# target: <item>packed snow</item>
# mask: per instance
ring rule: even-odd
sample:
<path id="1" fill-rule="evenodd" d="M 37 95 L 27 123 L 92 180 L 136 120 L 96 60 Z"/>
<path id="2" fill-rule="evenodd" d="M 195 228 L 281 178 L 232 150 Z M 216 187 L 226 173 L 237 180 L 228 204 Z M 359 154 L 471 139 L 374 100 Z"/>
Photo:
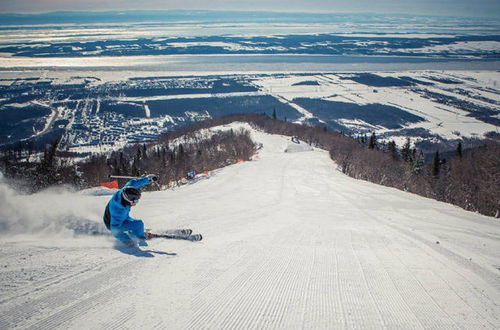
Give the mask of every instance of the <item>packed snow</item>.
<path id="1" fill-rule="evenodd" d="M 454 206 L 347 177 L 339 172 L 326 151 L 309 147 L 297 152 L 283 152 L 293 142 L 287 137 L 252 131 L 253 139 L 264 146 L 252 161 L 236 164 L 212 173 L 209 179 L 165 191 L 145 192 L 139 204 L 132 210 L 132 216 L 143 219 L 147 227 L 157 231 L 170 228 L 190 228 L 203 234 L 203 242 L 151 240 L 148 247 L 137 249 L 124 248 L 116 244 L 113 238 L 95 229 L 102 228 L 102 212 L 113 190 L 97 188 L 79 193 L 66 189 L 50 190 L 26 196 L 0 183 L 0 328 L 102 329 L 106 328 L 133 329 L 224 329 L 233 328 L 274 329 L 435 328 L 498 329 L 500 321 L 500 223 L 496 219 L 465 211 Z"/>

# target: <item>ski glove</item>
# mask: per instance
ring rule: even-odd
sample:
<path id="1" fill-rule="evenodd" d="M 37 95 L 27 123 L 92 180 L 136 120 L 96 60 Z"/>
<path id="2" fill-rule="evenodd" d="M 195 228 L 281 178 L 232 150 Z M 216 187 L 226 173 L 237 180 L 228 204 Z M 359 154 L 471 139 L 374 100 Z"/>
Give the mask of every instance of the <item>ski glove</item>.
<path id="1" fill-rule="evenodd" d="M 158 180 L 158 176 L 154 174 L 151 174 L 147 175 L 147 176 L 151 182 L 157 182 Z"/>

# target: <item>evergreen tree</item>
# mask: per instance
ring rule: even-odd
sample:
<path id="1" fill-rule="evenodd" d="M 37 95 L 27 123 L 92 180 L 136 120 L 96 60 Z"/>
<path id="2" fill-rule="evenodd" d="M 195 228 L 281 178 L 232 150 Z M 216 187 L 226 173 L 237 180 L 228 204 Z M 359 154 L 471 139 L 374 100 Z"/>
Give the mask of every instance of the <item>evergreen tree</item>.
<path id="1" fill-rule="evenodd" d="M 48 171 L 52 170 L 55 167 L 56 163 L 56 154 L 59 143 L 59 140 L 54 140 L 51 144 L 45 151 L 44 153 L 44 157 L 42 161 L 42 164 L 45 168 Z"/>
<path id="2" fill-rule="evenodd" d="M 119 162 L 118 160 L 119 165 L 119 169 L 118 173 L 119 173 L 122 175 L 127 175 L 128 173 L 129 164 L 127 160 L 124 156 L 124 154 L 122 150 L 119 155 Z"/>
<path id="3" fill-rule="evenodd" d="M 272 117 L 275 121 L 277 118 L 276 110 L 274 107 Z"/>
<path id="4" fill-rule="evenodd" d="M 439 176 L 441 164 L 441 160 L 440 158 L 439 151 L 436 151 L 432 163 L 432 175 L 435 177 Z"/>
<path id="5" fill-rule="evenodd" d="M 141 148 L 136 148 L 136 154 L 134 158 L 134 160 L 138 161 L 142 158 L 141 153 Z"/>
<path id="6" fill-rule="evenodd" d="M 393 159 L 398 159 L 399 157 L 398 152 L 395 141 L 390 141 L 387 146 L 387 152 L 391 155 Z"/>
<path id="7" fill-rule="evenodd" d="M 459 142 L 456 150 L 457 154 L 458 155 L 461 160 L 463 155 L 462 148 L 462 144 L 463 143 Z"/>
<path id="8" fill-rule="evenodd" d="M 182 158 L 184 155 L 185 154 L 183 145 L 181 144 L 179 144 L 179 148 L 178 153 L 179 157 L 177 158 Z"/>
<path id="9" fill-rule="evenodd" d="M 363 146 L 366 145 L 367 141 L 366 133 L 365 135 L 364 133 L 361 137 L 361 143 Z"/>
<path id="10" fill-rule="evenodd" d="M 377 146 L 377 142 L 375 132 L 373 132 L 370 138 L 368 148 L 371 149 L 375 149 Z"/>
<path id="11" fill-rule="evenodd" d="M 416 155 L 414 160 L 413 169 L 415 173 L 421 173 L 422 170 L 424 166 L 425 160 L 424 154 L 421 150 L 417 157 Z"/>
<path id="12" fill-rule="evenodd" d="M 407 138 L 406 142 L 401 150 L 401 156 L 403 160 L 407 162 L 411 162 L 412 158 L 411 143 L 410 138 Z"/>

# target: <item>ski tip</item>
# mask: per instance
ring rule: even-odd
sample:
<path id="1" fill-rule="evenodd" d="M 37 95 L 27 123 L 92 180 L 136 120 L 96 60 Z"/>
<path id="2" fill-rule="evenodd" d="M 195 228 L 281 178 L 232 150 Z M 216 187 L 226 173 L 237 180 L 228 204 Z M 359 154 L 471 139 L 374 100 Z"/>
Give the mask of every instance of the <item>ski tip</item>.
<path id="1" fill-rule="evenodd" d="M 190 235 L 188 239 L 191 241 L 195 242 L 200 241 L 201 241 L 203 237 L 202 236 L 201 234 L 193 234 L 195 235 Z"/>

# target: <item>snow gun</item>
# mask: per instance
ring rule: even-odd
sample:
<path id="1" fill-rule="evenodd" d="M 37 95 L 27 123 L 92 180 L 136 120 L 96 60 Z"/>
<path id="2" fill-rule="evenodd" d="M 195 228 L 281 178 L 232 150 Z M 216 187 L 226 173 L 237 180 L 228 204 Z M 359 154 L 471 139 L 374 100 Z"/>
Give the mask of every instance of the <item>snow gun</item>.
<path id="1" fill-rule="evenodd" d="M 112 175 L 107 176 L 111 179 L 135 179 L 140 177 L 130 176 Z M 155 184 L 159 191 L 161 188 L 158 182 L 158 176 L 154 175 L 146 175 L 152 177 L 151 181 Z M 154 179 L 155 177 L 156 179 L 156 180 Z"/>

